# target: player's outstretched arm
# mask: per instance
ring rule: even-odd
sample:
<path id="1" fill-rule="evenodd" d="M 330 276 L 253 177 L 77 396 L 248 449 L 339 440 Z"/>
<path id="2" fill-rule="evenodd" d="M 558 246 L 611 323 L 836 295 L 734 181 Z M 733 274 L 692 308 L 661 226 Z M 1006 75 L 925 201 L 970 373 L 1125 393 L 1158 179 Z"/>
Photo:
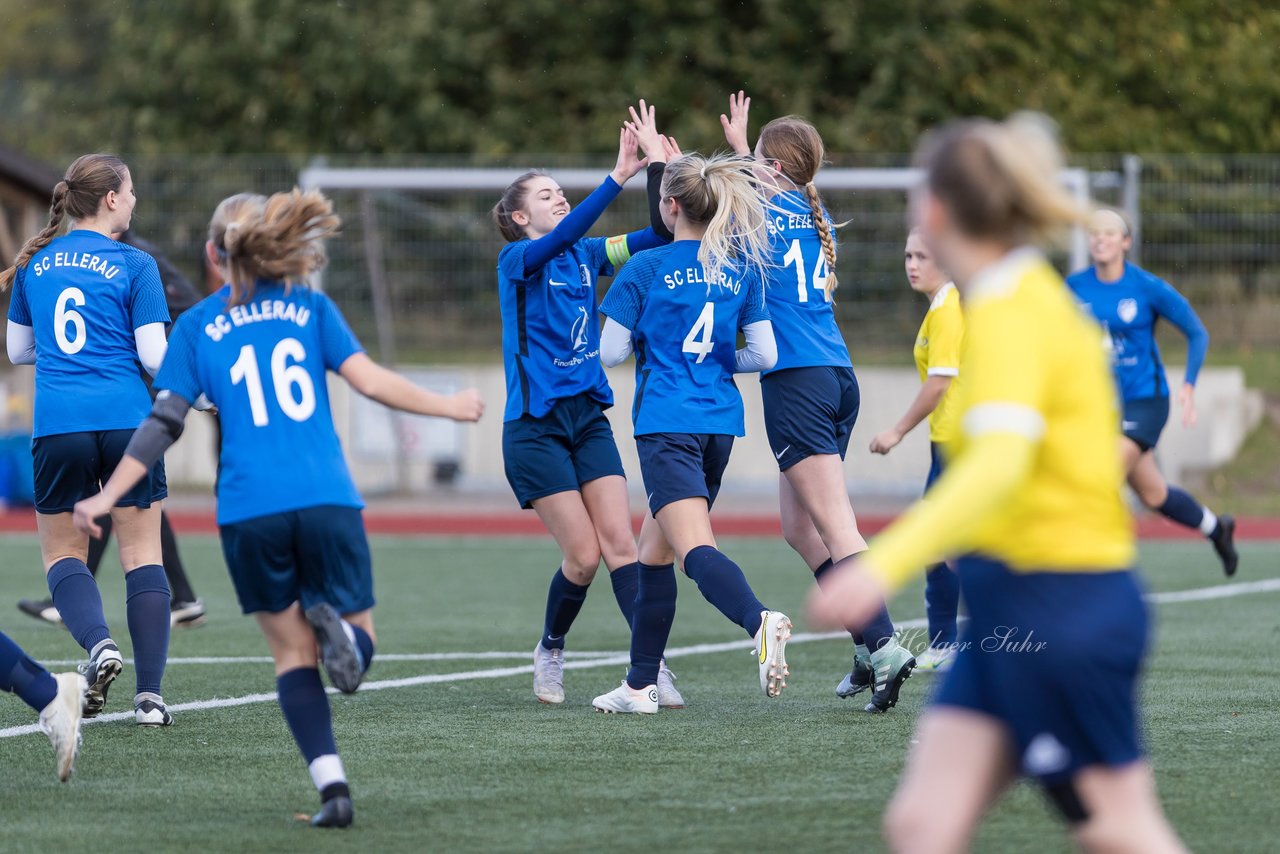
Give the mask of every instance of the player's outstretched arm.
<path id="1" fill-rule="evenodd" d="M 870 452 L 880 454 L 886 454 L 900 443 L 904 437 L 935 410 L 950 386 L 952 377 L 935 375 L 927 378 L 905 414 L 893 427 L 877 434 L 871 441 Z"/>
<path id="2" fill-rule="evenodd" d="M 357 353 L 345 360 L 339 368 L 339 374 L 360 394 L 391 408 L 415 414 L 448 418 L 458 421 L 474 422 L 479 420 L 484 411 L 484 402 L 476 389 L 467 389 L 451 395 L 444 395 L 419 387 L 401 375 L 378 364 L 363 353 Z"/>

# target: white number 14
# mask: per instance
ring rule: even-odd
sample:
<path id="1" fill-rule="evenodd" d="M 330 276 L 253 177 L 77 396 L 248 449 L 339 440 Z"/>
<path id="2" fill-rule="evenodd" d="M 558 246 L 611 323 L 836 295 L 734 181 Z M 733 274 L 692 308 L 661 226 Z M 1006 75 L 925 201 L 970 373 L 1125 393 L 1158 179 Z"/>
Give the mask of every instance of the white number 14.
<path id="1" fill-rule="evenodd" d="M 808 303 L 807 282 L 802 247 L 799 239 L 794 239 L 784 257 L 784 266 L 795 266 L 797 280 L 798 302 L 803 303 Z M 813 272 L 813 280 L 812 287 L 821 291 L 826 302 L 831 302 L 831 297 L 825 286 L 828 274 L 828 270 L 824 254 L 820 251 Z"/>

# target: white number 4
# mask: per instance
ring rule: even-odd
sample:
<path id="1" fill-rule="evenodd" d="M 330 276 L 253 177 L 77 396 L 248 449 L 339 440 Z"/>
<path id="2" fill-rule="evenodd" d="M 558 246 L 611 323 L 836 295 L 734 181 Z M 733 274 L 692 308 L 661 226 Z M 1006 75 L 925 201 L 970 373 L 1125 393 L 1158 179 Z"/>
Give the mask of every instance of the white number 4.
<path id="1" fill-rule="evenodd" d="M 790 247 L 784 256 L 784 266 L 795 266 L 797 279 L 798 301 L 803 304 L 808 302 L 807 280 L 801 243 L 799 239 L 794 239 Z M 819 252 L 818 258 L 813 271 L 813 288 L 821 290 L 825 301 L 830 303 L 831 297 L 826 288 L 828 271 L 824 252 Z"/>
<path id="2" fill-rule="evenodd" d="M 682 351 L 686 353 L 698 353 L 696 363 L 701 364 L 714 347 L 712 336 L 714 325 L 714 303 L 706 302 L 697 320 L 684 339 Z"/>
<path id="3" fill-rule="evenodd" d="M 285 338 L 278 342 L 271 354 L 271 370 L 274 389 L 278 405 L 286 416 L 297 422 L 305 421 L 314 413 L 316 402 L 313 382 L 305 367 L 298 363 L 306 359 L 306 352 L 301 342 L 292 338 Z M 232 383 L 238 385 L 243 381 L 246 385 L 253 422 L 257 427 L 265 426 L 270 422 L 255 351 L 251 344 L 241 347 L 240 355 L 230 369 Z M 294 398 L 294 385 L 298 390 L 298 399 Z M 294 364 L 288 364 L 287 359 L 292 359 Z"/>

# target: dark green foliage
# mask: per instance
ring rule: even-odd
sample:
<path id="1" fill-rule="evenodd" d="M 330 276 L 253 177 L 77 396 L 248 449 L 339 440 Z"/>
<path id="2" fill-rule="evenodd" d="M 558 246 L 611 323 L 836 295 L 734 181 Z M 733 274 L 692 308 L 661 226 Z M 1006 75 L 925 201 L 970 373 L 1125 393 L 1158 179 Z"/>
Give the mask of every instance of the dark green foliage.
<path id="1" fill-rule="evenodd" d="M 1002 115 L 1026 107 L 1047 111 L 1062 123 L 1069 146 L 1078 151 L 1257 152 L 1280 150 L 1280 80 L 1274 73 L 1280 41 L 1280 9 L 1265 0 L 1153 0 L 1144 4 L 1111 0 L 924 0 L 832 2 L 825 0 L 654 0 L 630 4 L 601 0 L 500 2 L 247 0 L 129 1 L 52 4 L 38 0 L 0 0 L 0 110 L 0 140 L 41 152 L 112 148 L 137 154 L 254 152 L 407 153 L 607 152 L 626 103 L 644 95 L 659 105 L 668 127 L 690 146 L 715 146 L 726 93 L 744 86 L 754 95 L 757 118 L 797 111 L 816 119 L 833 152 L 910 151 L 921 131 L 954 114 Z"/>

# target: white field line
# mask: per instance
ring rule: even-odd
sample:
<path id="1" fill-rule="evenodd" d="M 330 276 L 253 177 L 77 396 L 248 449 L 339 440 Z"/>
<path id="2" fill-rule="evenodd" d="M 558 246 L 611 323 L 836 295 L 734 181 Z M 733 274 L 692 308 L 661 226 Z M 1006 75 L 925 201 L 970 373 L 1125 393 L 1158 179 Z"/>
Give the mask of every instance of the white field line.
<path id="1" fill-rule="evenodd" d="M 530 656 L 532 651 L 495 651 L 419 653 L 379 653 L 375 658 L 379 661 L 446 661 L 523 659 Z M 232 656 L 228 657 L 175 657 L 167 659 L 167 665 L 251 664 L 271 664 L 273 660 L 270 656 Z M 568 659 L 590 659 L 616 656 L 618 652 L 602 651 L 575 651 L 565 653 Z M 75 659 L 43 660 L 39 662 L 47 667 L 60 666 L 73 666 L 84 662 L 84 658 Z M 133 660 L 125 658 L 125 664 L 133 664 Z"/>
<path id="2" fill-rule="evenodd" d="M 506 667 L 436 674 L 368 682 L 361 685 L 360 692 L 366 692 L 423 685 L 502 678 L 532 673 L 533 667 L 529 664 Z M 1149 595 L 1146 599 L 1156 604 L 1168 604 L 1218 599 L 1280 590 L 1280 578 Z M 170 712 L 199 711 L 277 701 L 276 692 L 269 692 L 230 698 L 220 698 L 169 705 Z M 736 641 L 671 648 L 664 653 L 667 659 L 753 649 L 753 640 L 743 639 Z M 579 654 L 564 664 L 565 669 L 588 669 L 629 664 L 628 652 Z M 400 660 L 456 660 L 464 658 L 507 658 L 526 655 L 501 653 L 437 653 L 435 659 L 413 656 Z M 795 633 L 788 643 L 804 643 L 848 637 L 845 631 L 821 633 Z M 0 729 L 0 738 L 9 738 L 42 732 L 37 724 Z M 103 715 L 84 723 L 87 725 L 133 719 L 133 712 L 119 712 Z M 923 618 L 896 623 L 900 629 L 924 628 L 927 623 Z M 207 659 L 212 662 L 223 663 L 237 660 L 247 662 L 270 661 L 265 658 L 246 657 L 238 659 Z M 328 688 L 327 693 L 336 694 L 336 689 Z M 392 659 L 389 654 L 378 659 Z M 438 656 L 455 656 L 447 659 Z"/>

